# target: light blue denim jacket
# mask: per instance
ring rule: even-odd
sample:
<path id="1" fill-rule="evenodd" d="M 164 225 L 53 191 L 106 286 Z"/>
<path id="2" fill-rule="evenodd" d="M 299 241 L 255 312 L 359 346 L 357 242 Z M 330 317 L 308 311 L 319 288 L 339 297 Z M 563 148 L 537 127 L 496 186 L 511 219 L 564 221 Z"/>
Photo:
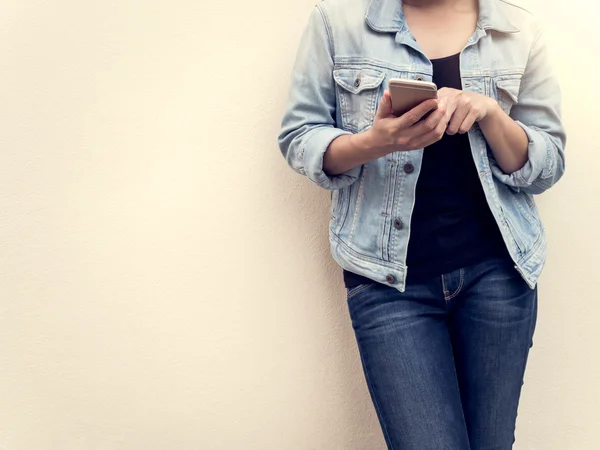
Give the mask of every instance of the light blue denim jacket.
<path id="1" fill-rule="evenodd" d="M 293 70 L 289 98 L 278 139 L 280 150 L 291 167 L 321 187 L 331 191 L 331 211 L 329 233 L 332 256 L 341 267 L 404 291 L 408 268 L 405 264 L 417 181 L 424 151 L 394 152 L 340 174 L 330 176 L 323 171 L 323 156 L 329 144 L 340 135 L 363 132 L 371 126 L 381 97 L 391 77 L 432 80 L 432 65 L 407 28 L 400 0 L 324 0 L 314 8 L 302 37 Z M 529 139 L 528 162 L 515 173 L 504 173 L 495 160 L 479 127 L 475 125 L 468 134 L 474 159 L 485 195 L 516 268 L 533 290 L 546 260 L 546 242 L 544 229 L 532 195 L 543 193 L 563 176 L 566 137 L 560 114 L 560 90 L 549 63 L 541 29 L 528 10 L 504 0 L 480 0 L 479 23 L 460 55 L 462 89 L 491 96 L 525 131 Z"/>

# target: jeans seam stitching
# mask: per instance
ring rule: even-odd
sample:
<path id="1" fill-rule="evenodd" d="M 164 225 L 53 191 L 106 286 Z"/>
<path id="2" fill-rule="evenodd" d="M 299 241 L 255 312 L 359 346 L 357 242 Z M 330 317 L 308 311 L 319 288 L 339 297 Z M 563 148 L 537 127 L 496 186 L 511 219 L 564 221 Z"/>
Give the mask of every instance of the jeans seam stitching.
<path id="1" fill-rule="evenodd" d="M 363 291 L 374 284 L 375 283 L 365 283 L 361 285 L 356 287 L 351 291 L 348 294 L 348 298 L 350 298 Z"/>
<path id="2" fill-rule="evenodd" d="M 446 301 L 449 301 L 456 297 L 460 292 L 463 286 L 464 282 L 464 270 L 462 267 L 460 270 L 460 278 L 459 285 L 456 290 L 452 295 L 444 297 Z"/>
<path id="3" fill-rule="evenodd" d="M 446 292 L 447 293 L 448 292 L 446 288 L 445 281 L 443 273 L 441 276 L 442 286 L 443 293 L 445 300 L 447 296 Z"/>

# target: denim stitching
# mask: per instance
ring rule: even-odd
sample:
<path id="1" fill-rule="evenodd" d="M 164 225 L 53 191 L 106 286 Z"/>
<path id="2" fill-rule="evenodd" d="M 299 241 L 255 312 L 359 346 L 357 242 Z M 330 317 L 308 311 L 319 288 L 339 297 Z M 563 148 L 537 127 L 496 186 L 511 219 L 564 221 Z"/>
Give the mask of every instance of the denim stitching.
<path id="1" fill-rule="evenodd" d="M 448 292 L 446 288 L 445 282 L 444 275 L 441 275 L 442 288 L 444 297 L 446 300 L 447 292 Z"/>
<path id="2" fill-rule="evenodd" d="M 347 95 L 345 91 L 341 91 L 345 88 L 340 88 L 336 82 L 336 92 L 339 98 L 340 102 L 340 108 L 342 120 L 342 125 L 345 130 L 355 133 L 359 131 L 350 121 L 348 111 L 348 104 L 349 100 L 347 99 Z"/>
<path id="3" fill-rule="evenodd" d="M 332 56 L 336 54 L 335 44 L 333 39 L 333 35 L 329 21 L 329 19 L 326 13 L 321 6 L 320 4 L 315 5 L 319 12 L 322 18 L 325 27 L 326 35 L 327 33 L 328 42 Z"/>
<path id="4" fill-rule="evenodd" d="M 464 270 L 462 267 L 460 270 L 460 278 L 459 285 L 454 293 L 449 296 L 446 295 L 446 292 L 449 292 L 444 288 L 445 301 L 449 301 L 456 297 L 460 292 L 463 286 L 464 282 Z"/>
<path id="5" fill-rule="evenodd" d="M 393 177 L 392 194 L 390 208 L 392 214 L 399 215 L 401 211 L 401 200 L 404 194 L 405 177 L 399 177 L 398 173 L 400 169 L 400 162 L 403 156 L 402 154 L 397 152 L 392 154 L 392 161 L 394 162 L 393 169 L 394 179 Z M 388 252 L 390 260 L 397 259 L 397 241 L 399 237 L 399 234 L 390 229 L 391 233 L 391 249 L 388 249 Z M 394 212 L 393 208 L 394 202 L 397 198 L 399 204 Z"/>
<path id="6" fill-rule="evenodd" d="M 353 297 L 357 294 L 363 291 L 374 284 L 375 283 L 364 283 L 353 288 L 348 292 L 347 297 L 348 299 Z"/>
<path id="7" fill-rule="evenodd" d="M 364 185 L 365 175 L 368 166 L 364 165 L 362 169 L 357 196 L 357 200 L 355 205 L 355 209 L 354 213 L 352 226 L 350 232 L 348 240 L 351 243 L 353 239 L 356 227 L 358 220 L 357 220 L 361 205 L 364 192 Z"/>
<path id="8" fill-rule="evenodd" d="M 334 234 L 336 247 L 339 247 L 342 251 L 359 260 L 365 262 L 373 263 L 391 270 L 403 270 L 406 268 L 398 264 L 393 264 L 386 261 L 382 261 L 379 258 L 359 253 L 343 241 L 339 236 Z"/>
<path id="9" fill-rule="evenodd" d="M 351 193 L 352 185 L 341 189 L 340 196 L 341 194 L 341 199 L 342 203 L 340 207 L 340 217 L 338 217 L 338 226 L 336 229 L 336 234 L 340 233 L 346 221 L 348 215 L 349 205 L 349 200 Z"/>
<path id="10" fill-rule="evenodd" d="M 394 209 L 394 204 L 396 192 L 400 191 L 400 195 L 402 192 L 402 180 L 398 176 L 398 169 L 399 165 L 398 163 L 399 153 L 391 153 L 390 170 L 390 195 L 388 199 L 389 204 L 386 207 L 386 213 L 389 209 L 392 220 L 397 213 Z M 388 235 L 386 252 L 387 252 L 388 261 L 392 261 L 395 259 L 396 251 L 395 253 L 397 234 L 393 229 L 392 221 L 389 222 L 389 233 Z"/>
<path id="11" fill-rule="evenodd" d="M 383 203 L 383 209 L 382 215 L 387 218 L 392 215 L 387 212 L 391 208 L 388 206 L 390 201 L 390 193 L 392 181 L 392 161 L 386 158 L 385 161 L 386 166 L 385 179 L 385 185 Z M 385 239 L 391 235 L 391 225 L 387 219 L 385 222 L 383 231 L 380 235 L 381 239 L 380 240 L 381 256 L 383 260 L 389 260 L 389 239 Z M 388 225 L 390 230 L 388 233 Z"/>

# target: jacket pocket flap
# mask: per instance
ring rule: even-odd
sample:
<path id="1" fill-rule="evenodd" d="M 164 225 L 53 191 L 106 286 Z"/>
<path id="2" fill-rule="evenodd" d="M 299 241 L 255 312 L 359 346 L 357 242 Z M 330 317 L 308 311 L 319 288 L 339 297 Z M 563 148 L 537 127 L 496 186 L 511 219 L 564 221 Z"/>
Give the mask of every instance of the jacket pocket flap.
<path id="1" fill-rule="evenodd" d="M 518 101 L 518 97 L 520 86 L 520 78 L 514 78 L 512 79 L 507 79 L 497 80 L 495 83 L 498 91 L 504 93 L 515 105 Z"/>
<path id="2" fill-rule="evenodd" d="M 338 85 L 344 89 L 354 94 L 358 94 L 365 90 L 374 89 L 380 86 L 385 78 L 385 73 L 371 69 L 366 69 L 337 69 L 333 71 L 333 78 Z"/>

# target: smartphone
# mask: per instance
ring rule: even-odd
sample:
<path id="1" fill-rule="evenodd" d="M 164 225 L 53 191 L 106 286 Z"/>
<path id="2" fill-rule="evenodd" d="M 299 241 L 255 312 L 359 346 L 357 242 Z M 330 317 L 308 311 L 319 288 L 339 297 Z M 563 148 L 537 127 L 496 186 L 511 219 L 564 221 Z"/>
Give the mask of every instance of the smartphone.
<path id="1" fill-rule="evenodd" d="M 389 79 L 389 90 L 392 102 L 392 108 L 393 112 L 396 116 L 400 116 L 426 100 L 437 98 L 437 88 L 436 84 L 432 82 L 395 78 Z"/>

